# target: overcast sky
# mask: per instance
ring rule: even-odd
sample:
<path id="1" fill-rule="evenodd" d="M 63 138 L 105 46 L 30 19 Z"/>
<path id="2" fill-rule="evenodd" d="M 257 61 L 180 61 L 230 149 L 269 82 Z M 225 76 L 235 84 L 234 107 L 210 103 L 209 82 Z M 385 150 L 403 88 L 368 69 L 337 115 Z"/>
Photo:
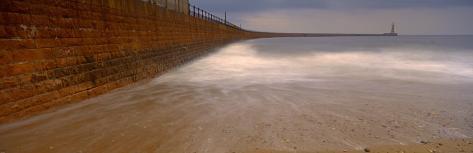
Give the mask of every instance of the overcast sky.
<path id="1" fill-rule="evenodd" d="M 381 33 L 388 32 L 391 23 L 395 22 L 397 26 L 397 32 L 401 34 L 473 34 L 473 0 L 190 0 L 191 3 L 222 16 L 224 11 L 228 12 L 230 20 L 236 24 L 242 24 L 243 28 L 261 31 L 286 32 L 351 33 Z"/>

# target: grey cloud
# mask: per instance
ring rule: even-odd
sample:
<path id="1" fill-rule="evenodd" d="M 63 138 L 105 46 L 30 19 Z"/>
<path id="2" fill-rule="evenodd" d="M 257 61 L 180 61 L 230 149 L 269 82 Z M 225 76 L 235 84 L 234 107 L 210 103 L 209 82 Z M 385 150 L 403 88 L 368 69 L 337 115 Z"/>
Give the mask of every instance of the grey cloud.
<path id="1" fill-rule="evenodd" d="M 414 9 L 410 8 L 398 9 L 376 9 L 354 10 L 335 10 L 299 9 L 271 10 L 254 13 L 245 13 L 238 15 L 245 28 L 258 31 L 291 32 L 337 33 L 381 33 L 389 31 L 389 26 L 391 22 L 397 22 L 398 32 L 402 34 L 473 34 L 473 21 L 470 19 L 473 14 L 472 8 L 462 7 L 454 8 L 430 8 Z"/>
<path id="2" fill-rule="evenodd" d="M 299 8 L 304 9 L 382 9 L 389 8 L 393 9 L 400 8 L 435 8 L 458 7 L 458 6 L 465 7 L 473 7 L 473 0 L 191 0 L 191 3 L 198 5 L 200 7 L 218 12 L 228 11 L 233 12 L 261 11 L 269 9 L 295 9 Z"/>
<path id="3" fill-rule="evenodd" d="M 237 25 L 242 24 L 243 28 L 260 31 L 290 32 L 353 33 L 380 33 L 389 31 L 389 25 L 392 21 L 398 23 L 399 33 L 404 34 L 473 34 L 473 21 L 470 19 L 473 14 L 473 0 L 190 0 L 190 2 L 217 15 L 222 16 L 224 11 L 228 11 L 228 19 Z"/>

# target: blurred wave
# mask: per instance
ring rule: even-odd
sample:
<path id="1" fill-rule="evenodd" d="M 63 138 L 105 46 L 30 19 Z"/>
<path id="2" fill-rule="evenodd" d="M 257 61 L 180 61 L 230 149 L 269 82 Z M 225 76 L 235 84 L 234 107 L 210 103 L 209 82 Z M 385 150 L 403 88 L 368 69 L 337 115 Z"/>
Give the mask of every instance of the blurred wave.
<path id="1" fill-rule="evenodd" d="M 278 38 L 250 41 L 231 45 L 224 48 L 217 53 L 180 69 L 157 80 L 162 82 L 185 81 L 196 83 L 233 84 L 238 86 L 256 83 L 274 82 L 318 80 L 329 77 L 363 77 L 367 79 L 388 78 L 437 83 L 456 83 L 464 81 L 473 81 L 473 42 L 473 37 L 466 36 L 462 37 L 445 36 L 439 37 L 409 36 L 407 37 L 382 37 L 376 38 L 370 37 L 353 39 L 349 37 L 319 38 Z"/>

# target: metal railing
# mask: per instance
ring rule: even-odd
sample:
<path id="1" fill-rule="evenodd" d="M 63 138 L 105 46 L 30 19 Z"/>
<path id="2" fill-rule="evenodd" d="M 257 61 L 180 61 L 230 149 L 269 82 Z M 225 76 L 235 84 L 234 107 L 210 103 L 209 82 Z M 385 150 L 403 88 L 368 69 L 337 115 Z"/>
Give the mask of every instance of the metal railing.
<path id="1" fill-rule="evenodd" d="M 190 16 L 191 16 L 205 20 L 212 22 L 221 24 L 237 29 L 241 29 L 241 27 L 235 25 L 227 20 L 226 11 L 223 20 L 222 18 L 211 13 L 207 11 L 193 5 L 189 4 L 188 5 L 189 11 L 188 11 Z"/>
<path id="2" fill-rule="evenodd" d="M 150 4 L 159 6 L 166 9 L 176 11 L 182 13 L 189 14 L 187 15 L 191 16 L 212 22 L 225 25 L 233 28 L 241 30 L 241 27 L 238 26 L 228 21 L 226 11 L 224 18 L 222 18 L 211 13 L 205 10 L 190 4 L 188 0 L 141 0 L 143 1 L 151 3 Z M 186 7 L 187 4 L 187 9 Z"/>

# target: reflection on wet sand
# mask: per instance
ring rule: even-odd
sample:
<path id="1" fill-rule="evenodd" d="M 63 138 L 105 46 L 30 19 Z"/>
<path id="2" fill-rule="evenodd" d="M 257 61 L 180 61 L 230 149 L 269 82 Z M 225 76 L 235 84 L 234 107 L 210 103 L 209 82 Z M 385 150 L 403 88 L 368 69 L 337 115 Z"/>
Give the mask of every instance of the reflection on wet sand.
<path id="1" fill-rule="evenodd" d="M 371 146 L 409 144 L 418 142 L 452 138 L 459 139 L 473 137 L 473 63 L 473 50 L 468 45 L 456 48 L 441 43 L 434 45 L 421 43 L 426 39 L 435 42 L 440 40 L 433 38 L 418 38 L 414 37 L 384 38 L 289 38 L 265 39 L 232 44 L 209 56 L 196 61 L 158 78 L 112 92 L 108 94 L 73 105 L 67 106 L 28 120 L 0 126 L 0 151 L 9 152 L 171 152 L 179 153 L 186 152 L 263 152 L 268 149 L 286 152 L 308 152 L 330 150 L 361 150 Z M 340 48 L 325 48 L 328 39 Z M 392 42 L 405 42 L 410 45 L 393 45 Z M 298 45 L 301 40 L 306 45 Z M 448 53 L 444 48 L 451 48 Z"/>

